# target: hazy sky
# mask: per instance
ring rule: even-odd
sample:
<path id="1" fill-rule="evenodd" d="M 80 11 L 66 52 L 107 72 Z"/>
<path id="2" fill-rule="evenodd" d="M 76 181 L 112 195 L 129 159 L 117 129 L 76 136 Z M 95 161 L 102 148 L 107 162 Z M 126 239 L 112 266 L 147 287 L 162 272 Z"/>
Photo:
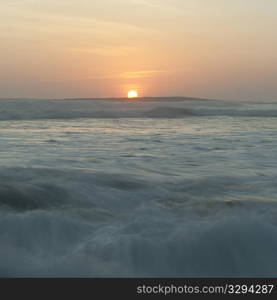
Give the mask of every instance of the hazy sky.
<path id="1" fill-rule="evenodd" d="M 144 96 L 182 95 L 228 99 L 277 100 L 277 0 L 271 0 L 43 0 L 0 0 L 0 97 L 116 97 L 125 96 L 128 89 L 135 88 Z"/>

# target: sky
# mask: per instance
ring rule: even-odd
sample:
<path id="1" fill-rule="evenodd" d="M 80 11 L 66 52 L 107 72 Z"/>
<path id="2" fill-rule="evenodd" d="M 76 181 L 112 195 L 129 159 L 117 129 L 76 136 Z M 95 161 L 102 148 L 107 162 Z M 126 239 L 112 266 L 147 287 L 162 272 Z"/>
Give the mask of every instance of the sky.
<path id="1" fill-rule="evenodd" d="M 275 101 L 277 96 L 277 0 L 79 0 L 0 0 L 0 98 L 56 98 L 79 97 L 124 97 L 130 89 L 137 89 L 140 96 L 186 96 L 236 100 Z"/>

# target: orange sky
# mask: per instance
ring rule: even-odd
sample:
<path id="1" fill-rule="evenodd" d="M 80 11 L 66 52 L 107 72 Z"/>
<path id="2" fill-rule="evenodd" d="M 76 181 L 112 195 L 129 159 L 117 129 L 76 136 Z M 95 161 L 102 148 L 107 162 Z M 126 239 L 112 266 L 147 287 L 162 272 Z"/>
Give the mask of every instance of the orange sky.
<path id="1" fill-rule="evenodd" d="M 0 25 L 1 48 L 0 55 L 0 97 L 38 97 L 42 98 L 69 97 L 124 97 L 129 89 L 137 89 L 142 96 L 159 96 L 178 95 L 227 99 L 266 100 L 277 100 L 277 0 L 103 0 L 99 1 L 87 0 L 1 0 Z"/>

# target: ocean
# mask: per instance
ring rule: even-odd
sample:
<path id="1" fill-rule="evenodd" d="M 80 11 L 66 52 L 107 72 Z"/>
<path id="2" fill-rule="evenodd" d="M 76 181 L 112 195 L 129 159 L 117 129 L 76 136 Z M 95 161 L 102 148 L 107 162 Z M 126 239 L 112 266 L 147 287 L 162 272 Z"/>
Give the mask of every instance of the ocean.
<path id="1" fill-rule="evenodd" d="M 263 103 L 188 99 L 178 98 L 151 98 L 132 100 L 121 99 L 93 100 L 86 99 L 44 100 L 13 99 L 0 100 L 0 277 L 277 277 L 277 271 L 277 110 L 277 103 Z"/>

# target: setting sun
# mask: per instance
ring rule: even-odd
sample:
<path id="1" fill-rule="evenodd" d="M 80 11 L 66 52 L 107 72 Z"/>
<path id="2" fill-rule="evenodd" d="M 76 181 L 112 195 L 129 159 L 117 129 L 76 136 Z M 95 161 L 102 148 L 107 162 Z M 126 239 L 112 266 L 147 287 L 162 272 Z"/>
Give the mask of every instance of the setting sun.
<path id="1" fill-rule="evenodd" d="M 138 92 L 135 90 L 131 90 L 129 91 L 128 92 L 128 98 L 137 98 L 138 96 Z"/>

